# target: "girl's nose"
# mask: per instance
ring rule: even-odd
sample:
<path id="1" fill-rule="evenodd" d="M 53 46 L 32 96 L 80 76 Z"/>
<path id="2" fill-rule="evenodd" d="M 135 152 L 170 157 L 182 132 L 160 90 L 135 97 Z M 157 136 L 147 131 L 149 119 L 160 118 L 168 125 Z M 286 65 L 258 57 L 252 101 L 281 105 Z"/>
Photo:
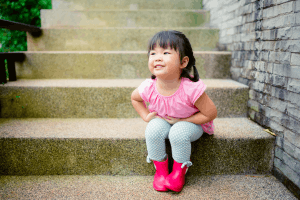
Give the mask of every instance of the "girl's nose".
<path id="1" fill-rule="evenodd" d="M 157 55 L 155 59 L 155 61 L 161 61 L 162 60 L 162 56 L 161 55 Z"/>

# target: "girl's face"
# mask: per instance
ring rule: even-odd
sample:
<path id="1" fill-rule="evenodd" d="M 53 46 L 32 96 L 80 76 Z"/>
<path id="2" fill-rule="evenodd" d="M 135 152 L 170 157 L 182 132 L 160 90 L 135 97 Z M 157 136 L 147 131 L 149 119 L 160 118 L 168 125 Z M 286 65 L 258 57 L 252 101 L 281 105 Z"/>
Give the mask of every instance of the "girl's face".
<path id="1" fill-rule="evenodd" d="M 161 47 L 157 45 L 154 49 L 150 51 L 149 55 L 148 66 L 152 74 L 159 78 L 168 79 L 179 78 L 181 73 L 181 69 L 185 68 L 187 66 L 188 62 L 188 56 L 184 57 L 182 63 L 180 61 L 180 57 L 179 52 L 172 49 L 168 47 L 167 49 L 161 48 Z"/>

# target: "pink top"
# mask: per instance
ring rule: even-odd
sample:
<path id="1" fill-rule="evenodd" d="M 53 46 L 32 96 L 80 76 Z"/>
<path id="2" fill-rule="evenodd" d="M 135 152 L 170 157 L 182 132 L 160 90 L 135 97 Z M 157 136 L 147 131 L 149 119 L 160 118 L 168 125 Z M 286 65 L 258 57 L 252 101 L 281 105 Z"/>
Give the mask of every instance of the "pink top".
<path id="1" fill-rule="evenodd" d="M 149 102 L 149 106 L 148 108 L 150 112 L 157 112 L 158 116 L 163 117 L 169 116 L 175 118 L 186 118 L 191 116 L 200 110 L 194 105 L 197 99 L 202 95 L 206 88 L 206 86 L 200 78 L 198 82 L 193 82 L 187 78 L 182 78 L 179 89 L 171 96 L 164 96 L 159 93 L 156 88 L 156 79 L 146 79 L 138 88 L 139 93 L 141 97 L 144 101 Z M 211 135 L 214 133 L 214 128 L 213 121 L 203 124 L 201 124 L 203 131 Z"/>

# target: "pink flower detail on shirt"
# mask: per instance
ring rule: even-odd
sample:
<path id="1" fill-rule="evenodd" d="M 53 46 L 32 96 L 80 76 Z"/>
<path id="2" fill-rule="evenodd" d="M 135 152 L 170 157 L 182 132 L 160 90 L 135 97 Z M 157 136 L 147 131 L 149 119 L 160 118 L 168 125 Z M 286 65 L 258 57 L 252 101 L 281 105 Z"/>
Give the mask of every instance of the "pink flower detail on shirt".
<path id="1" fill-rule="evenodd" d="M 204 132 L 209 133 L 207 134 L 212 135 L 214 133 L 214 129 L 215 127 L 212 120 L 211 122 L 210 120 L 210 122 L 203 124 L 201 124 L 201 126 Z"/>

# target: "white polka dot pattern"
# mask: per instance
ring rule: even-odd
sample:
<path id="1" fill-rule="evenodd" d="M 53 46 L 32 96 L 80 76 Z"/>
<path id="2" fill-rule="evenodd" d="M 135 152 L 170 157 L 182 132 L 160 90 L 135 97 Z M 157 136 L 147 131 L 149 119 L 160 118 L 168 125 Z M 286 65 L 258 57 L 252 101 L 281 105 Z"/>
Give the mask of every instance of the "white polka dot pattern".
<path id="1" fill-rule="evenodd" d="M 191 165 L 190 161 L 191 151 L 191 142 L 198 140 L 202 136 L 203 132 L 201 125 L 197 125 L 189 122 L 178 122 L 173 125 L 169 124 L 165 119 L 155 118 L 150 121 L 147 125 L 145 133 L 147 149 L 148 153 L 147 162 L 151 160 L 161 161 L 165 158 L 167 154 L 166 155 L 165 139 L 169 138 L 170 142 L 172 151 L 172 156 L 175 161 L 179 163 L 187 163 L 187 162 Z"/>

